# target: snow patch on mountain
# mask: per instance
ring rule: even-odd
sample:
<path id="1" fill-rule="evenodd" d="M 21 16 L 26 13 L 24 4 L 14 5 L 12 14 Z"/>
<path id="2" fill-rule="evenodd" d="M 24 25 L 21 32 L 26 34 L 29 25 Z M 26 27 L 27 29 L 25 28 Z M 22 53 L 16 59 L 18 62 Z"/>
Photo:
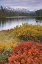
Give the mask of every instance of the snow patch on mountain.
<path id="1" fill-rule="evenodd" d="M 30 11 L 25 7 L 21 7 L 19 6 L 15 7 L 17 6 L 12 7 L 14 6 L 7 7 L 9 6 L 5 7 L 5 9 L 14 11 L 19 12 L 29 13 Z"/>

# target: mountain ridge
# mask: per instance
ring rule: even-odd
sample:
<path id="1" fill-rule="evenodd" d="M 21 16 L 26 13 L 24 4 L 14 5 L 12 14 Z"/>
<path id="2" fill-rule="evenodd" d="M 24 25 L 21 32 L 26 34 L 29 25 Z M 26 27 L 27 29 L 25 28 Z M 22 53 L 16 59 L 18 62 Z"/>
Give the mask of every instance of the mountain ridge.
<path id="1" fill-rule="evenodd" d="M 18 12 L 30 13 L 32 11 L 27 10 L 29 9 L 17 7 L 16 8 L 14 7 L 15 8 L 6 6 L 5 9 L 10 10 L 11 12 L 11 10 L 15 12 L 15 11 Z"/>

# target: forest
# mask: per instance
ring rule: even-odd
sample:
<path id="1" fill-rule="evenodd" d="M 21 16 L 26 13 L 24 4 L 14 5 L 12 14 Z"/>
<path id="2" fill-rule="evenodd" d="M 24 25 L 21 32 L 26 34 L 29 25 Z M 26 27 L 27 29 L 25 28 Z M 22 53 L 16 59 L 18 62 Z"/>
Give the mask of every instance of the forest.
<path id="1" fill-rule="evenodd" d="M 30 12 L 31 13 L 25 12 L 18 12 L 10 10 L 8 10 L 4 8 L 2 7 L 4 6 L 0 6 L 0 18 L 3 18 L 15 16 L 37 16 L 42 17 L 42 9 Z"/>

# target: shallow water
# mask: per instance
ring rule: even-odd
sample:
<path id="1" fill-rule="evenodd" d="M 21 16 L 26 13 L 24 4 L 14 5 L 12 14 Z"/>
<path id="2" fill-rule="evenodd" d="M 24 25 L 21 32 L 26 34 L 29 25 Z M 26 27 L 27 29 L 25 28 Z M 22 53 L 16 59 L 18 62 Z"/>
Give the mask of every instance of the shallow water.
<path id="1" fill-rule="evenodd" d="M 18 24 L 18 26 L 21 25 L 23 24 L 21 23 L 26 23 L 34 25 L 42 25 L 42 20 L 40 19 L 38 19 L 26 17 L 27 18 L 15 18 L 11 19 L 13 18 L 9 19 L 0 19 L 0 30 L 5 30 L 13 28 L 17 26 Z"/>

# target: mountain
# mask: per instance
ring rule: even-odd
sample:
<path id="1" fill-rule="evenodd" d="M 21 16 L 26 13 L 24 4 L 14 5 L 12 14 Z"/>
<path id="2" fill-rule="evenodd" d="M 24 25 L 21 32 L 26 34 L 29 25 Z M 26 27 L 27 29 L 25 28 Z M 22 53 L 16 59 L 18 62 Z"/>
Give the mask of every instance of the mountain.
<path id="1" fill-rule="evenodd" d="M 16 12 L 14 11 L 19 12 L 30 13 L 30 11 L 28 9 L 19 7 L 8 7 L 8 6 L 4 8 L 7 10 L 13 11 Z"/>
<path id="2" fill-rule="evenodd" d="M 29 11 L 28 8 L 23 7 L 19 7 L 7 6 L 5 7 L 1 6 L 0 9 L 0 15 L 1 17 L 6 16 L 4 17 L 8 16 L 6 17 L 15 16 L 34 16 L 35 15 L 35 11 Z"/>

